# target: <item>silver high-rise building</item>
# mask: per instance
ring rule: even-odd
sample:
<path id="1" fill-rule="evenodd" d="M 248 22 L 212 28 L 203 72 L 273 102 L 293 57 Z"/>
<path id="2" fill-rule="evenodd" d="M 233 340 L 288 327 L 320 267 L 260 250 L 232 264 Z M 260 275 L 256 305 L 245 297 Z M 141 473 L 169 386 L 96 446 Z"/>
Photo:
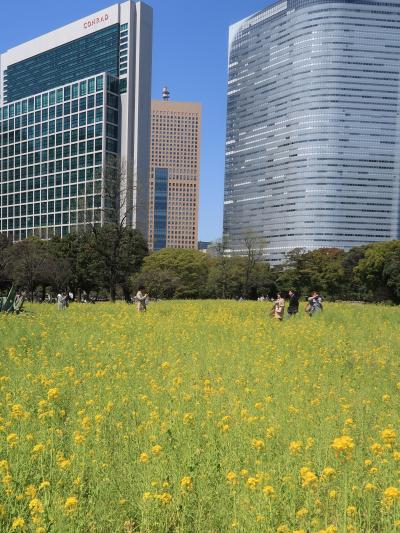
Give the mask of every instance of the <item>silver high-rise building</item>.
<path id="1" fill-rule="evenodd" d="M 263 237 L 266 243 L 264 256 L 272 262 L 279 262 L 289 250 L 300 247 L 309 250 L 324 247 L 348 248 L 372 242 L 399 238 L 400 124 L 400 1 L 334 0 L 287 0 L 277 2 L 231 27 L 229 38 L 229 71 L 224 218 L 224 231 L 232 251 L 243 251 L 243 236 L 250 232 Z"/>
<path id="2" fill-rule="evenodd" d="M 0 54 L 0 230 L 16 241 L 34 235 L 45 239 L 83 229 L 89 224 L 103 224 L 118 219 L 129 226 L 139 228 L 146 237 L 148 222 L 148 180 L 150 125 L 152 44 L 152 10 L 147 4 L 128 1 L 112 6 Z"/>

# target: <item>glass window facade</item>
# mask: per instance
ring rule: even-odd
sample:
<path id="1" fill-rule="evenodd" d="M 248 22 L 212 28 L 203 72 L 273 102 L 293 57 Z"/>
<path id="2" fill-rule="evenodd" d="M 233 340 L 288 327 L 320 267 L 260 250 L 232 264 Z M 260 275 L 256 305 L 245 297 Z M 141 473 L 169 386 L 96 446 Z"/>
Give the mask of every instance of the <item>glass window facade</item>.
<path id="1" fill-rule="evenodd" d="M 400 5 L 396 3 L 365 1 L 288 0 L 278 3 L 232 27 L 230 34 L 225 184 L 224 231 L 234 252 L 243 253 L 243 237 L 250 231 L 257 232 L 268 244 L 264 255 L 273 262 L 280 262 L 286 253 L 295 248 L 313 249 L 324 247 L 348 248 L 377 241 L 399 238 L 400 136 L 398 125 L 400 48 Z"/>
<path id="2" fill-rule="evenodd" d="M 0 231 L 6 233 L 16 241 L 31 235 L 46 238 L 75 231 L 89 223 L 102 223 L 104 219 L 104 177 L 108 162 L 114 160 L 118 154 L 118 113 L 119 107 L 118 80 L 102 72 L 99 76 L 84 79 L 11 103 L 0 108 Z"/>
<path id="3" fill-rule="evenodd" d="M 166 247 L 167 233 L 167 215 L 168 193 L 168 168 L 155 168 L 154 177 L 154 250 L 159 250 Z"/>
<path id="4" fill-rule="evenodd" d="M 120 27 L 118 23 L 104 29 L 72 41 L 9 66 L 7 70 L 7 84 L 5 92 L 5 101 L 10 102 L 24 98 L 30 95 L 46 91 L 56 86 L 64 85 L 70 82 L 98 74 L 102 72 L 107 72 L 114 76 L 118 76 L 119 62 L 119 49 Z"/>

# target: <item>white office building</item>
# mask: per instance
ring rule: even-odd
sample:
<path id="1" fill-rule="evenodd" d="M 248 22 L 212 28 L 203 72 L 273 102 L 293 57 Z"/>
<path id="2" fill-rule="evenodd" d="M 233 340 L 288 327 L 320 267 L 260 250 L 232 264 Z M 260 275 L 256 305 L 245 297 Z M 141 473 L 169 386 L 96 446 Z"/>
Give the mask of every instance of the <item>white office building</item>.
<path id="1" fill-rule="evenodd" d="M 265 258 L 279 264 L 292 249 L 347 248 L 400 237 L 400 132 L 399 126 L 400 1 L 348 0 L 280 0 L 230 27 L 225 189 L 224 232 L 232 253 L 245 254 L 244 237 L 250 232 L 263 238 Z"/>

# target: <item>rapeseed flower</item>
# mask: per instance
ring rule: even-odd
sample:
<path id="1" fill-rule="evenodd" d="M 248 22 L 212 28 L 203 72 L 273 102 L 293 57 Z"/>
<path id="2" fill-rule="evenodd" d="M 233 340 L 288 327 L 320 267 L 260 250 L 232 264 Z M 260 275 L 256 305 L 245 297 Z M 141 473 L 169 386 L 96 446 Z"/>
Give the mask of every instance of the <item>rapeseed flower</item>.
<path id="1" fill-rule="evenodd" d="M 352 452 L 354 448 L 354 441 L 350 436 L 344 435 L 343 436 L 335 438 L 331 446 L 334 450 L 338 456 L 341 456 L 347 459 L 350 459 Z"/>
<path id="2" fill-rule="evenodd" d="M 185 476 L 181 479 L 180 484 L 181 488 L 188 491 L 191 491 L 193 487 L 193 481 L 191 477 L 189 476 Z"/>
<path id="3" fill-rule="evenodd" d="M 24 518 L 20 517 L 18 517 L 13 519 L 11 527 L 12 531 L 14 531 L 20 529 L 24 529 L 25 525 L 25 522 Z"/>
<path id="4" fill-rule="evenodd" d="M 71 513 L 76 511 L 78 504 L 78 500 L 75 496 L 71 496 L 67 498 L 64 503 L 64 509 L 67 513 Z"/>
<path id="5" fill-rule="evenodd" d="M 265 486 L 264 486 L 262 490 L 264 495 L 269 496 L 273 496 L 275 493 L 275 491 L 273 487 L 269 485 Z"/>

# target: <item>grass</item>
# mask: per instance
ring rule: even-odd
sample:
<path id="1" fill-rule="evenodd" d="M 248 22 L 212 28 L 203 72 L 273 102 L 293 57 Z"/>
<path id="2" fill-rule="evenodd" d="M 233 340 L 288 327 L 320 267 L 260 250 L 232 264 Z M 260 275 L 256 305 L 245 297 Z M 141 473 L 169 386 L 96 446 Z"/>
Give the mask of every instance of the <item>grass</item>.
<path id="1" fill-rule="evenodd" d="M 400 507 L 399 360 L 400 346 L 399 311 L 395 307 L 328 304 L 323 315 L 310 319 L 302 312 L 294 319 L 280 324 L 269 317 L 270 303 L 206 302 L 163 302 L 150 305 L 147 314 L 138 315 L 132 305 L 73 305 L 63 312 L 45 304 L 28 306 L 28 314 L 0 317 L 0 531 L 56 532 L 141 532 L 313 532 L 400 532 Z"/>

